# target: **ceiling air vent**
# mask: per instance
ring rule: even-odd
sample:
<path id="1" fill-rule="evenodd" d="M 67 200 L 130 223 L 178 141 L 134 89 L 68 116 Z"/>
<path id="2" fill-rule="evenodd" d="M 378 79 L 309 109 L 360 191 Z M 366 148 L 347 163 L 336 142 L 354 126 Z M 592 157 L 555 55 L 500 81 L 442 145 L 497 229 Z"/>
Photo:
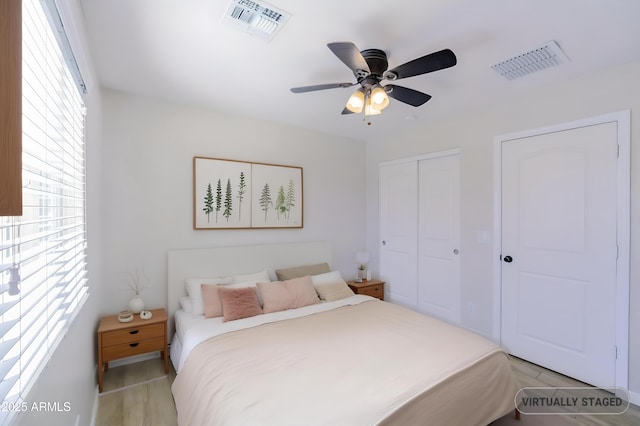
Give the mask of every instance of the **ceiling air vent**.
<path id="1" fill-rule="evenodd" d="M 233 0 L 230 4 L 224 16 L 224 21 L 242 31 L 254 36 L 267 40 L 271 40 L 280 29 L 290 18 L 291 14 L 275 7 L 265 2 L 257 2 L 249 0 Z"/>
<path id="2" fill-rule="evenodd" d="M 511 80 L 524 76 L 528 74 L 569 62 L 569 59 L 555 41 L 550 41 L 535 49 L 504 61 L 490 67 L 504 77 Z"/>

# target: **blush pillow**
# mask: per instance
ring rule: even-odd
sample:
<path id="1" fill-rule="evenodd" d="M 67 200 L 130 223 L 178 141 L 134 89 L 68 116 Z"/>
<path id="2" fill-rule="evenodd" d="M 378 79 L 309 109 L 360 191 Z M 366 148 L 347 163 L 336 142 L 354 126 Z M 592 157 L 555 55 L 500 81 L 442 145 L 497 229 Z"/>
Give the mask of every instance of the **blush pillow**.
<path id="1" fill-rule="evenodd" d="M 205 318 L 209 318 L 218 317 L 222 316 L 222 303 L 219 296 L 218 291 L 219 285 L 213 284 L 201 284 L 201 290 L 203 306 L 203 310 Z"/>
<path id="2" fill-rule="evenodd" d="M 258 302 L 256 287 L 250 287 L 234 288 L 219 286 L 218 293 L 222 306 L 223 322 L 246 318 L 264 313 Z"/>
<path id="3" fill-rule="evenodd" d="M 222 285 L 231 284 L 231 278 L 188 278 L 184 280 L 187 293 L 191 300 L 192 304 L 192 313 L 200 315 L 204 313 L 201 286 L 203 284 L 218 284 Z"/>
<path id="4" fill-rule="evenodd" d="M 264 309 L 264 313 L 269 313 L 316 304 L 320 302 L 320 301 L 309 275 L 289 280 L 269 282 L 257 282 L 258 290 L 263 302 Z"/>

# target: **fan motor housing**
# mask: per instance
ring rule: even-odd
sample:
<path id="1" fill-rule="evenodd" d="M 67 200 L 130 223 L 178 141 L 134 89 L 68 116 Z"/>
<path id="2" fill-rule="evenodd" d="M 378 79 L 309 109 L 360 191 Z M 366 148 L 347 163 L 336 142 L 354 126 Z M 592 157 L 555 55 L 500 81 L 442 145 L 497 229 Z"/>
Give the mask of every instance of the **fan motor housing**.
<path id="1" fill-rule="evenodd" d="M 367 49 L 360 52 L 364 58 L 368 65 L 370 70 L 370 74 L 381 78 L 388 67 L 388 63 L 387 56 L 385 52 L 379 49 Z"/>

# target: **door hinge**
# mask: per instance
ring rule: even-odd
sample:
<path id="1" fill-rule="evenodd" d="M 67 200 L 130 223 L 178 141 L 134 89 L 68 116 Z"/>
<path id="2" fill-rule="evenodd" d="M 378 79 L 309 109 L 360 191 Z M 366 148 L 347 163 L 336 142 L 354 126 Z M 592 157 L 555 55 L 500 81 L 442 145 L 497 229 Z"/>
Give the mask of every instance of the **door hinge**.
<path id="1" fill-rule="evenodd" d="M 617 148 L 617 158 L 621 157 L 620 156 L 620 146 L 618 143 Z"/>
<path id="2" fill-rule="evenodd" d="M 619 258 L 619 247 L 620 246 L 616 245 L 616 260 L 620 259 Z"/>
<path id="3" fill-rule="evenodd" d="M 618 359 L 618 351 L 617 346 L 614 346 L 615 354 L 615 359 Z"/>

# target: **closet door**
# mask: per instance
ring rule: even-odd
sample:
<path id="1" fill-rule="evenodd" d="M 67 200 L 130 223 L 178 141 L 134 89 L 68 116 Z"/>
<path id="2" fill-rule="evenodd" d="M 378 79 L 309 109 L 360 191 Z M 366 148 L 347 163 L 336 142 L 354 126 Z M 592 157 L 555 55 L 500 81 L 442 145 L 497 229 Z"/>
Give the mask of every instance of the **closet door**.
<path id="1" fill-rule="evenodd" d="M 418 220 L 418 310 L 455 324 L 460 324 L 461 308 L 460 267 L 460 222 L 459 153 L 419 161 Z"/>
<path id="2" fill-rule="evenodd" d="M 388 284 L 385 293 L 385 299 L 412 309 L 417 309 L 417 216 L 418 204 L 417 200 L 418 170 L 417 161 L 404 162 L 381 165 L 379 171 L 379 182 L 380 270 L 380 278 Z"/>

